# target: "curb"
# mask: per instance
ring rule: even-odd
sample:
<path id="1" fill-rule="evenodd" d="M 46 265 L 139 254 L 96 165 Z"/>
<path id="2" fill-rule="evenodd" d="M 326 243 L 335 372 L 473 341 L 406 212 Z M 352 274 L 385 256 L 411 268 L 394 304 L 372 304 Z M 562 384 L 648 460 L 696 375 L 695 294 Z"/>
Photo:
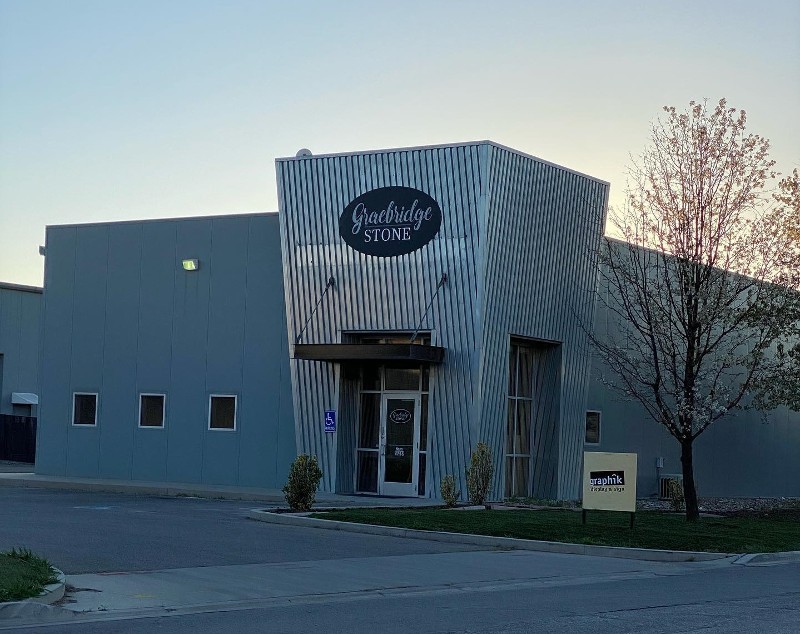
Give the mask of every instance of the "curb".
<path id="1" fill-rule="evenodd" d="M 499 548 L 536 551 L 563 554 L 575 554 L 663 562 L 695 562 L 728 559 L 737 556 L 727 553 L 718 553 L 662 550 L 592 545 L 530 540 L 517 538 L 497 537 L 372 525 L 322 519 L 309 517 L 307 513 L 277 513 L 261 510 L 250 510 L 246 516 L 251 519 L 276 524 L 301 526 L 366 534 L 391 536 Z"/>
<path id="2" fill-rule="evenodd" d="M 57 568 L 53 568 L 58 580 L 54 583 L 46 585 L 38 596 L 19 601 L 0 603 L 0 622 L 11 619 L 30 618 L 55 611 L 59 613 L 63 610 L 51 605 L 62 599 L 65 593 L 66 578 L 63 572 Z"/>
<path id="3" fill-rule="evenodd" d="M 66 577 L 62 571 L 53 567 L 55 573 L 58 580 L 52 584 L 46 585 L 42 592 L 38 596 L 25 600 L 29 602 L 49 605 L 62 599 L 65 593 Z"/>
<path id="4" fill-rule="evenodd" d="M 739 565 L 744 565 L 770 563 L 781 563 L 800 562 L 800 551 L 780 551 L 782 552 L 762 553 L 758 553 L 743 555 L 731 563 Z"/>

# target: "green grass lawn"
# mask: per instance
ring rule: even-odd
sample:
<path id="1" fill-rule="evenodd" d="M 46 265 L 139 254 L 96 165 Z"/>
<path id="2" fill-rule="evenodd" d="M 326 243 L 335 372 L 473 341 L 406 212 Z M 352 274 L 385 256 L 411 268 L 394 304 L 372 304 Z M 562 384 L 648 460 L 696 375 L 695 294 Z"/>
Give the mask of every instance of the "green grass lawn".
<path id="1" fill-rule="evenodd" d="M 473 510 L 468 511 L 439 509 L 353 509 L 313 514 L 318 518 L 406 528 L 597 545 L 713 552 L 746 553 L 800 550 L 800 520 L 792 513 L 776 513 L 766 517 L 741 517 L 703 518 L 697 523 L 688 523 L 683 516 L 656 512 L 637 512 L 633 530 L 629 529 L 629 514 L 598 511 L 588 511 L 587 525 L 581 525 L 581 512 L 561 510 Z"/>
<path id="2" fill-rule="evenodd" d="M 56 582 L 57 580 L 49 562 L 25 549 L 0 553 L 0 602 L 20 600 L 36 596 L 41 593 L 45 585 Z"/>

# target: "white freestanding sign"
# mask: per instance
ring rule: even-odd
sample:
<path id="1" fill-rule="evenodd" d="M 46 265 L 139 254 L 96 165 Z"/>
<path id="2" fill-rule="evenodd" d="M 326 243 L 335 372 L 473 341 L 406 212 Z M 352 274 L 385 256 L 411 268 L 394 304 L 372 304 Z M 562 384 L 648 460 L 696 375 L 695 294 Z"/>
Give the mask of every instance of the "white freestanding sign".
<path id="1" fill-rule="evenodd" d="M 636 508 L 637 453 L 584 452 L 583 493 L 582 505 L 584 510 L 605 510 L 629 512 L 634 513 Z"/>

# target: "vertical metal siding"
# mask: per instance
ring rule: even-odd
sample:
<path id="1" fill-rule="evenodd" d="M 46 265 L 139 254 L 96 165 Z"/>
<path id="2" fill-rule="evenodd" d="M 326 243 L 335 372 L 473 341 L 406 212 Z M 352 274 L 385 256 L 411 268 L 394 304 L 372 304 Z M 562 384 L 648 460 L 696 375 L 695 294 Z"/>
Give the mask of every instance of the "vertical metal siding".
<path id="1" fill-rule="evenodd" d="M 489 148 L 489 192 L 484 283 L 486 296 L 484 304 L 483 365 L 481 376 L 482 410 L 481 437 L 492 445 L 499 467 L 496 471 L 495 492 L 501 492 L 505 468 L 502 462 L 505 427 L 507 371 L 510 335 L 559 343 L 558 349 L 548 353 L 547 370 L 534 423 L 534 492 L 549 497 L 574 497 L 578 494 L 589 361 L 586 336 L 582 326 L 592 324 L 597 249 L 605 214 L 607 191 L 606 184 L 495 146 Z"/>
<path id="2" fill-rule="evenodd" d="M 448 273 L 448 283 L 441 289 L 421 327 L 431 331 L 434 344 L 447 348 L 445 364 L 432 370 L 429 422 L 429 446 L 426 491 L 438 491 L 438 482 L 445 473 L 462 474 L 472 439 L 469 426 L 474 414 L 475 333 L 479 330 L 477 305 L 478 217 L 481 186 L 480 145 L 471 145 L 277 161 L 277 166 L 289 340 L 294 342 L 332 274 L 337 284 L 326 296 L 303 334 L 303 342 L 339 343 L 348 331 L 414 331 L 444 272 Z M 348 248 L 338 234 L 338 218 L 349 201 L 370 189 L 392 185 L 415 187 L 430 194 L 442 208 L 443 220 L 439 235 L 423 249 L 395 258 L 372 258 Z M 342 407 L 346 394 L 339 395 L 338 366 L 319 362 L 291 361 L 298 450 L 318 455 L 324 473 L 323 490 L 348 490 L 354 473 L 355 412 Z M 324 434 L 322 418 L 324 410 L 339 407 L 339 425 L 346 433 Z M 336 440 L 344 445 L 337 451 Z"/>
<path id="3" fill-rule="evenodd" d="M 461 481 L 471 448 L 480 440 L 490 443 L 497 461 L 495 496 L 502 492 L 509 334 L 563 343 L 542 350 L 540 361 L 544 387 L 537 408 L 534 489 L 539 495 L 570 496 L 577 492 L 588 360 L 581 323 L 590 323 L 597 247 L 605 211 L 607 184 L 487 143 L 281 160 L 277 164 L 289 342 L 293 343 L 332 275 L 337 282 L 308 323 L 302 342 L 333 343 L 342 341 L 348 331 L 413 331 L 443 272 L 449 276 L 421 327 L 432 332 L 433 343 L 447 348 L 445 364 L 432 369 L 426 495 L 436 497 L 441 476 L 452 473 Z M 291 361 L 298 450 L 318 454 L 325 474 L 324 489 L 346 491 L 352 486 L 356 415 L 352 382 L 338 380 L 337 365 L 318 362 Z M 430 194 L 442 207 L 443 221 L 439 236 L 421 250 L 395 258 L 372 258 L 348 248 L 338 234 L 338 218 L 347 203 L 365 191 L 389 185 L 412 186 Z M 322 412 L 338 406 L 342 432 L 323 434 Z"/>

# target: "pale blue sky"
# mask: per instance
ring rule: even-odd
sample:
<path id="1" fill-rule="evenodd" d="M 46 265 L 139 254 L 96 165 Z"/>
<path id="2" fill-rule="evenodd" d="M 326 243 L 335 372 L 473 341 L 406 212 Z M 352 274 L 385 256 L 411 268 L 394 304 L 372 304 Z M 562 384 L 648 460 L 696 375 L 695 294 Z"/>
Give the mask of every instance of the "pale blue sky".
<path id="1" fill-rule="evenodd" d="M 731 105 L 748 110 L 750 130 L 770 138 L 779 169 L 785 173 L 800 164 L 800 1 L 587 2 L 398 0 L 304 2 L 174 0 L 0 0 L 0 280 L 41 285 L 42 260 L 36 251 L 48 224 L 277 210 L 273 158 L 292 155 L 303 146 L 320 153 L 489 139 L 612 182 L 612 203 L 621 199 L 629 154 L 639 152 L 646 143 L 649 123 L 666 103 L 682 107 L 691 99 L 727 97 Z"/>

